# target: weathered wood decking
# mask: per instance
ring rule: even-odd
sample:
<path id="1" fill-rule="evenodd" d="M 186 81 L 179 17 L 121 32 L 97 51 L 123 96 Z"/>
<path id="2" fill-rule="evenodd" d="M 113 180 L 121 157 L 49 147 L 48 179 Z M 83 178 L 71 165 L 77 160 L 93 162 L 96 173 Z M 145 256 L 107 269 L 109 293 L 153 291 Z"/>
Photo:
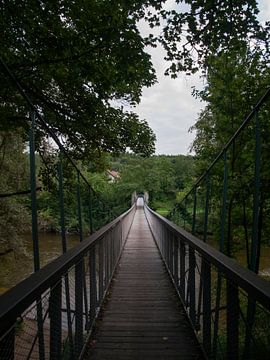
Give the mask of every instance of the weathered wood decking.
<path id="1" fill-rule="evenodd" d="M 192 330 L 172 286 L 151 233 L 142 208 L 138 208 L 133 224 L 124 249 L 112 285 L 108 301 L 102 312 L 102 317 L 94 333 L 85 359 L 102 360 L 114 360 L 181 359 L 186 360 L 203 358 Z"/>

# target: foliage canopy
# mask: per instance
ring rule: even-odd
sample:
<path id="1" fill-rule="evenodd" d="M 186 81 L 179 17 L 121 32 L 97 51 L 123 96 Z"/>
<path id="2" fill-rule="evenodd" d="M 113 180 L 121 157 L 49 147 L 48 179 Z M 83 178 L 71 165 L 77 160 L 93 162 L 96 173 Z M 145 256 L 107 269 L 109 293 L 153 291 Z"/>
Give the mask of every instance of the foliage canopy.
<path id="1" fill-rule="evenodd" d="M 157 42 L 161 43 L 167 52 L 166 59 L 172 63 L 166 72 L 176 78 L 178 71 L 193 72 L 208 66 L 210 54 L 219 55 L 232 48 L 236 49 L 255 38 L 261 42 L 264 51 L 268 51 L 267 42 L 269 23 L 263 30 L 256 18 L 258 8 L 255 0 L 244 0 L 233 2 L 210 0 L 204 1 L 176 0 L 170 10 L 165 10 L 165 0 L 118 1 L 87 1 L 83 0 L 23 1 L 13 0 L 2 3 L 2 13 L 0 27 L 3 38 L 0 49 L 1 55 L 46 120 L 58 134 L 62 135 L 69 148 L 75 150 L 76 157 L 95 156 L 104 152 L 124 152 L 128 147 L 136 153 L 148 156 L 154 152 L 155 136 L 145 120 L 140 120 L 136 114 L 114 105 L 120 102 L 131 105 L 138 104 L 144 86 L 148 87 L 154 84 L 156 79 L 150 56 L 145 49 L 146 45 L 156 46 Z M 18 127 L 25 127 L 29 109 L 6 75 L 1 73 L 0 81 L 2 85 L 0 95 L 2 103 L 0 111 L 2 130 Z M 143 39 L 138 29 L 138 21 L 142 19 L 147 20 L 152 28 L 162 24 L 163 28 L 161 35 L 156 37 L 153 33 Z"/>
<path id="2" fill-rule="evenodd" d="M 133 151 L 148 155 L 153 154 L 155 136 L 145 121 L 141 121 L 135 113 L 125 111 L 120 107 L 111 106 L 113 101 L 121 101 L 133 105 L 139 102 L 143 85 L 149 87 L 156 82 L 156 76 L 149 56 L 144 49 L 145 41 L 140 35 L 136 23 L 143 16 L 145 8 L 151 5 L 158 10 L 161 1 L 137 1 L 133 2 L 113 1 L 114 2 L 74 0 L 34 1 L 30 0 L 22 1 L 13 0 L 2 3 L 1 30 L 4 39 L 1 43 L 1 55 L 41 113 L 45 115 L 46 120 L 58 134 L 63 135 L 69 146 L 79 149 L 82 155 L 105 151 L 110 152 L 124 151 L 129 146 Z M 1 123 L 1 129 L 21 126 L 25 127 L 29 109 L 6 75 L 1 72 Z"/>

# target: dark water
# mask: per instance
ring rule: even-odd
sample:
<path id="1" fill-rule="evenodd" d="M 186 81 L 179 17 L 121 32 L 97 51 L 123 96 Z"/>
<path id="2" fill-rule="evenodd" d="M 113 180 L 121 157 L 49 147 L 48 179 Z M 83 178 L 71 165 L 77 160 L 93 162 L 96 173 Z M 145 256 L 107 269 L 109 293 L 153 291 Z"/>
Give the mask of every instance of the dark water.
<path id="1" fill-rule="evenodd" d="M 33 271 L 33 251 L 31 234 L 25 234 L 23 237 L 24 251 L 15 254 L 11 253 L 5 256 L 0 256 L 0 295 L 30 275 Z M 39 233 L 40 253 L 40 258 L 41 266 L 45 265 L 62 254 L 61 239 L 59 234 L 49 233 Z M 260 273 L 265 279 L 270 280 L 270 247 L 262 247 L 260 265 Z M 67 235 L 67 240 L 68 250 L 79 243 L 79 239 L 78 235 Z M 245 267 L 246 267 L 245 252 L 244 250 L 237 252 L 236 258 L 239 263 Z"/>
<path id="2" fill-rule="evenodd" d="M 24 250 L 16 253 L 10 253 L 5 256 L 0 257 L 0 294 L 6 291 L 24 279 L 32 273 L 33 273 L 33 250 L 31 234 L 25 234 L 23 237 Z M 39 236 L 40 258 L 41 268 L 45 265 L 62 254 L 61 238 L 59 234 L 49 233 L 40 233 Z M 68 250 L 79 243 L 79 239 L 78 235 L 67 235 L 67 240 Z"/>

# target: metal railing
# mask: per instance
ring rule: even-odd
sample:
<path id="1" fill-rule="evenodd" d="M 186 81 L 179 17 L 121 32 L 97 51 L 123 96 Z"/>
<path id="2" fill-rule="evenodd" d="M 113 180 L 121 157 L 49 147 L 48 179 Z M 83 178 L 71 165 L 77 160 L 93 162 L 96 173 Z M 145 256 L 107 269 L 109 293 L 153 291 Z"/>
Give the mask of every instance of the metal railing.
<path id="1" fill-rule="evenodd" d="M 199 178 L 181 201 L 175 205 L 168 216 L 170 220 L 192 233 L 204 241 L 209 243 L 227 255 L 233 257 L 239 249 L 243 251 L 242 264 L 256 273 L 260 272 L 260 255 L 262 255 L 262 244 L 270 246 L 269 238 L 270 210 L 269 212 L 270 196 L 269 186 L 270 182 L 269 153 L 270 149 L 269 145 L 270 129 L 270 87 L 255 106 L 235 133 L 229 140 L 205 171 Z"/>
<path id="2" fill-rule="evenodd" d="M 11 71 L 4 61 L 0 58 L 1 69 L 7 76 L 17 89 L 24 100 L 29 110 L 29 118 L 26 117 L 26 128 L 29 128 L 29 176 L 30 190 L 21 192 L 21 194 L 26 195 L 30 194 L 31 217 L 34 270 L 38 271 L 41 266 L 40 260 L 38 227 L 39 217 L 38 191 L 42 186 L 37 187 L 37 180 L 42 168 L 46 173 L 46 178 L 50 178 L 48 181 L 53 190 L 49 189 L 54 195 L 54 207 L 57 208 L 57 215 L 58 219 L 61 236 L 61 243 L 62 253 L 66 252 L 68 248 L 67 239 L 67 225 L 69 218 L 73 219 L 75 229 L 81 242 L 86 234 L 91 234 L 118 216 L 113 212 L 112 205 L 107 203 L 100 194 L 95 191 L 87 177 L 82 171 L 81 167 L 73 160 L 68 150 L 63 144 L 53 129 L 46 120 L 46 114 L 43 114 L 41 109 L 32 101 L 18 80 Z M 37 146 L 38 138 L 46 139 L 46 143 L 51 149 L 48 154 L 42 150 L 42 146 Z M 46 191 L 46 185 L 42 184 Z M 20 193 L 16 192 L 15 195 Z"/>
<path id="3" fill-rule="evenodd" d="M 127 212 L 117 218 L 111 206 L 95 191 L 80 167 L 75 162 L 53 129 L 46 120 L 46 116 L 38 105 L 34 104 L 24 89 L 5 63 L 0 59 L 1 68 L 13 83 L 24 100 L 29 110 L 29 118 L 26 126 L 29 130 L 30 190 L 19 192 L 24 195 L 30 194 L 30 202 L 32 221 L 32 234 L 34 269 L 35 273 L 0 297 L 0 359 L 7 359 L 70 359 L 79 358 L 84 346 L 86 337 L 91 328 L 107 289 L 134 215 L 135 205 Z M 43 164 L 53 189 L 56 223 L 59 219 L 61 250 L 63 255 L 50 264 L 41 269 L 39 242 L 38 208 L 39 202 L 37 182 L 38 176 L 38 170 L 37 161 Z M 80 244 L 68 252 L 67 231 L 68 219 L 72 216 L 74 220 Z M 52 150 L 46 162 L 46 155 L 36 146 L 38 141 L 37 137 L 45 139 Z"/>
<path id="4" fill-rule="evenodd" d="M 267 262 L 261 260 L 269 258 L 270 244 L 269 240 L 270 208 L 270 186 L 269 148 L 270 126 L 269 120 L 270 112 L 270 87 L 268 89 L 249 114 L 241 125 L 183 199 L 176 204 L 168 216 L 169 219 L 201 240 L 210 244 L 221 252 L 235 259 L 239 264 L 268 279 L 270 275 Z M 257 298 L 250 291 L 240 296 L 242 307 L 240 312 L 243 324 L 241 334 L 244 344 L 241 348 L 245 350 L 242 359 L 257 357 L 262 359 L 266 355 L 259 351 L 250 356 L 253 340 L 253 330 L 258 322 Z M 213 330 L 213 355 L 217 356 L 217 334 L 220 315 L 218 309 L 227 308 L 223 303 L 223 294 L 227 291 L 224 287 L 223 275 L 217 267 L 215 278 L 215 285 L 212 289 L 216 303 L 215 308 L 215 324 Z M 192 255 L 189 260 L 197 264 L 197 258 Z M 269 320 L 269 314 L 264 314 L 262 310 L 262 317 Z M 269 330 L 262 333 L 262 337 L 269 336 Z M 201 275 L 205 270 L 202 262 L 201 267 Z M 234 337 L 240 341 L 239 337 L 236 332 Z M 234 348 L 228 344 L 228 351 Z M 262 280 L 254 278 L 254 282 Z M 270 285 L 265 283 L 265 288 Z M 228 299 L 228 304 L 232 304 Z"/>
<path id="5" fill-rule="evenodd" d="M 116 266 L 133 220 L 136 209 L 135 203 L 132 208 L 67 252 L 23 281 L 0 297 L 0 360 L 25 359 L 36 359 L 43 360 L 48 358 L 57 360 L 62 359 L 80 359 L 83 352 L 95 320 L 107 291 Z"/>
<path id="6" fill-rule="evenodd" d="M 208 359 L 230 359 L 257 360 L 269 359 L 270 351 L 270 284 L 253 272 L 238 265 L 236 261 L 228 257 L 199 239 L 158 214 L 145 205 L 145 211 L 147 219 L 156 242 L 179 296 L 185 308 L 191 324 L 203 348 Z M 252 317 L 249 315 L 252 307 Z"/>

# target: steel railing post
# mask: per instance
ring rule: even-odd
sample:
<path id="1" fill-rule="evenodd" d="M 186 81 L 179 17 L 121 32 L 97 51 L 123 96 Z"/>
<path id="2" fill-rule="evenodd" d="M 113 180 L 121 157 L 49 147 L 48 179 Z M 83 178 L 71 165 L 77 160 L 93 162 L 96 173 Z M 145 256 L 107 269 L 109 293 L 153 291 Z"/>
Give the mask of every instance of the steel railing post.
<path id="1" fill-rule="evenodd" d="M 100 306 L 103 298 L 104 284 L 104 238 L 101 238 L 99 242 L 99 304 Z"/>
<path id="2" fill-rule="evenodd" d="M 65 285 L 66 305 L 67 314 L 68 334 L 68 343 L 69 355 L 70 360 L 72 360 L 74 357 L 74 343 L 72 327 L 71 305 L 70 299 L 70 295 L 69 276 L 67 272 L 64 277 Z"/>
<path id="3" fill-rule="evenodd" d="M 238 287 L 230 282 L 230 280 L 226 281 L 227 305 L 227 360 L 231 359 L 236 360 L 239 358 L 239 302 Z"/>
<path id="4" fill-rule="evenodd" d="M 60 214 L 61 237 L 62 243 L 62 252 L 66 254 L 67 248 L 66 230 L 65 225 L 65 216 L 64 199 L 64 195 L 63 172 L 63 157 L 62 152 L 60 149 L 58 168 L 58 184 L 59 192 Z M 67 272 L 64 277 L 65 289 L 66 309 L 67 313 L 68 335 L 69 340 L 68 344 L 70 356 L 70 358 L 74 356 L 72 326 L 71 312 L 70 299 L 69 276 Z"/>
<path id="5" fill-rule="evenodd" d="M 34 272 L 38 271 L 40 268 L 39 243 L 38 232 L 38 225 L 37 206 L 36 183 L 36 175 L 35 152 L 35 126 L 36 128 L 35 119 L 35 113 L 31 111 L 31 117 L 30 138 L 29 142 L 30 160 L 30 173 L 31 195 L 31 204 L 32 226 L 32 235 L 34 258 Z M 41 300 L 40 296 L 37 300 L 37 318 L 38 328 L 39 350 L 39 354 L 40 360 L 45 360 L 44 332 L 43 334 L 43 324 L 42 307 Z"/>
<path id="6" fill-rule="evenodd" d="M 189 267 L 188 280 L 189 300 L 189 316 L 192 323 L 195 328 L 196 325 L 196 318 L 195 299 L 195 271 L 196 261 L 194 249 L 190 246 L 189 247 Z"/>
<path id="7" fill-rule="evenodd" d="M 184 210 L 185 208 L 184 213 L 184 223 L 183 226 L 185 230 L 186 228 L 186 221 L 187 207 L 187 197 L 185 197 L 184 204 Z"/>
<path id="8" fill-rule="evenodd" d="M 83 264 L 83 259 L 81 259 L 75 266 L 75 356 L 77 359 L 80 355 L 83 345 Z"/>
<path id="9" fill-rule="evenodd" d="M 62 247 L 62 251 L 64 254 L 67 250 L 66 232 L 65 225 L 65 219 L 64 202 L 64 198 L 63 179 L 63 173 L 62 156 L 62 152 L 60 151 L 58 167 L 58 185 L 59 193 L 60 213 L 60 219 L 61 233 Z"/>
<path id="10" fill-rule="evenodd" d="M 251 270 L 257 273 L 259 269 L 258 253 L 259 249 L 259 231 L 260 225 L 259 226 L 260 219 L 259 221 L 260 211 L 260 190 L 261 186 L 260 181 L 261 157 L 261 148 L 260 129 L 260 125 L 258 113 L 256 110 L 255 115 L 256 124 L 255 122 L 255 161 L 254 182 L 253 205 L 253 213 L 252 236 L 251 255 L 250 264 Z"/>
<path id="11" fill-rule="evenodd" d="M 96 252 L 95 245 L 90 251 L 89 259 L 90 277 L 90 326 L 92 325 L 94 318 L 95 320 L 97 301 L 97 292 L 96 273 Z"/>
<path id="12" fill-rule="evenodd" d="M 57 360 L 61 358 L 62 352 L 62 309 L 61 311 L 62 303 L 62 280 L 59 281 L 53 286 L 50 291 L 49 306 L 50 328 L 50 360 Z"/>
<path id="13" fill-rule="evenodd" d="M 185 299 L 186 299 L 185 295 L 186 289 L 186 282 L 185 269 L 185 265 L 186 255 L 185 246 L 184 242 L 180 240 L 180 295 L 183 303 L 185 303 Z"/>
<path id="14" fill-rule="evenodd" d="M 208 356 L 211 357 L 211 266 L 206 260 L 202 260 L 202 272 L 203 294 L 203 346 Z"/>
<path id="15" fill-rule="evenodd" d="M 168 228 L 168 232 L 169 248 L 169 268 L 172 276 L 173 276 L 174 266 L 173 267 L 174 257 L 173 255 L 174 251 L 174 238 L 172 233 Z"/>
<path id="16" fill-rule="evenodd" d="M 197 203 L 197 187 L 194 188 L 193 206 L 192 223 L 192 234 L 195 235 L 196 229 L 196 219 Z"/>
<path id="17" fill-rule="evenodd" d="M 92 195 L 92 191 L 90 187 L 89 188 L 89 205 L 88 203 L 89 211 L 89 224 L 90 234 L 93 234 L 94 231 L 93 226 L 93 212 Z"/>
<path id="18" fill-rule="evenodd" d="M 224 253 L 225 247 L 225 230 L 227 214 L 227 202 L 228 182 L 228 170 L 227 153 L 228 152 L 224 151 L 223 158 L 224 165 L 223 180 L 222 203 L 221 216 L 220 240 L 220 251 Z"/>
<path id="19" fill-rule="evenodd" d="M 33 242 L 34 260 L 34 270 L 37 271 L 40 269 L 39 243 L 38 234 L 38 225 L 37 206 L 36 183 L 36 175 L 35 152 L 35 113 L 31 111 L 31 116 L 30 139 L 29 143 L 30 157 L 30 174 L 31 196 L 31 204 L 32 226 L 32 238 Z"/>
<path id="20" fill-rule="evenodd" d="M 179 283 L 179 276 L 178 272 L 179 266 L 179 241 L 176 235 L 175 234 L 173 238 L 174 246 L 174 268 L 173 272 L 175 285 L 177 286 L 178 289 Z"/>
<path id="21" fill-rule="evenodd" d="M 82 218 L 81 201 L 81 195 L 80 178 L 80 174 L 78 170 L 77 172 L 77 207 L 78 211 L 77 212 L 78 218 L 78 222 L 79 232 L 80 242 L 84 241 L 83 240 L 83 235 L 82 222 Z"/>
<path id="22" fill-rule="evenodd" d="M 250 266 L 250 269 L 256 273 L 258 273 L 259 269 L 259 261 L 260 241 L 259 237 L 260 229 L 260 206 L 261 198 L 260 200 L 261 184 L 260 176 L 261 166 L 261 135 L 260 124 L 259 119 L 258 112 L 256 109 L 255 114 L 255 160 L 254 179 L 253 202 L 252 234 L 251 251 L 249 262 Z M 251 358 L 250 357 L 250 349 L 251 337 L 255 314 L 256 305 L 256 301 L 248 296 L 247 317 L 247 321 L 245 337 L 245 347 L 244 354 L 247 359 Z"/>
<path id="23" fill-rule="evenodd" d="M 208 172 L 205 179 L 206 183 L 206 196 L 205 201 L 204 218 L 204 224 L 203 237 L 203 241 L 206 242 L 207 240 L 208 224 L 209 206 L 209 200 L 210 186 L 210 182 L 209 175 Z"/>

